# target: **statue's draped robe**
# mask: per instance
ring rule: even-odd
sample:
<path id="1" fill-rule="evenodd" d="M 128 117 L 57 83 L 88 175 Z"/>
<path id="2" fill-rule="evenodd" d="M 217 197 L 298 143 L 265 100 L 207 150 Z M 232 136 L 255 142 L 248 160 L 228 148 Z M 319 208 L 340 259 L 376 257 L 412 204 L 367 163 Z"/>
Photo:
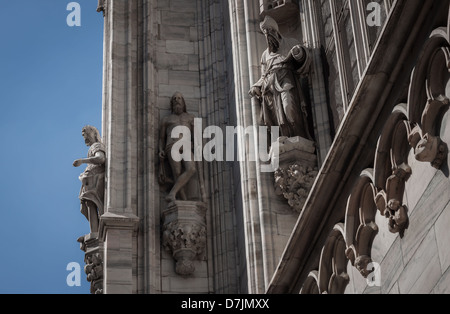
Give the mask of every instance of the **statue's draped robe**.
<path id="1" fill-rule="evenodd" d="M 86 202 L 89 201 L 93 202 L 97 207 L 99 216 L 103 215 L 104 211 L 104 206 L 105 174 L 105 165 L 103 164 L 99 165 L 95 164 L 88 164 L 84 172 L 81 174 L 79 178 L 82 183 L 82 186 L 80 191 L 79 198 L 81 202 L 81 212 L 89 221 L 88 214 L 88 210 Z M 93 157 L 99 152 L 103 152 L 105 155 L 105 149 L 102 143 L 97 142 L 93 144 L 90 148 L 88 152 L 88 159 Z"/>
<path id="2" fill-rule="evenodd" d="M 300 44 L 297 40 L 290 38 L 281 38 L 279 50 L 276 53 L 270 52 L 268 48 L 263 54 L 261 59 L 262 71 L 262 77 L 254 86 L 260 88 L 262 93 L 261 106 L 261 123 L 269 127 L 274 126 L 280 126 L 281 135 L 289 137 L 300 136 L 311 140 L 307 119 L 307 110 L 305 101 L 299 79 L 299 75 L 307 70 L 309 63 L 309 57 L 305 48 L 303 60 L 296 60 L 290 57 L 289 62 L 285 62 L 290 53 L 291 49 Z"/>

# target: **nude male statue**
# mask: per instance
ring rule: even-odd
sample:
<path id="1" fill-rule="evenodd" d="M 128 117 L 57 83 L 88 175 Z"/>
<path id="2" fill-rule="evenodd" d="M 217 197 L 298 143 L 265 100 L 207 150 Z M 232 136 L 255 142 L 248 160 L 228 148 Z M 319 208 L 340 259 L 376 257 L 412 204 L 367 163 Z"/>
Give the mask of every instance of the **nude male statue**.
<path id="1" fill-rule="evenodd" d="M 162 162 L 167 159 L 168 159 L 174 179 L 174 184 L 172 189 L 166 198 L 167 203 L 177 200 L 177 194 L 181 200 L 188 200 L 188 196 L 187 196 L 184 188 L 194 176 L 197 172 L 196 165 L 194 159 L 193 153 L 189 152 L 191 156 L 190 160 L 175 161 L 171 153 L 173 145 L 180 139 L 175 139 L 171 137 L 172 130 L 176 127 L 181 126 L 188 127 L 193 135 L 194 121 L 195 117 L 191 114 L 187 113 L 185 100 L 182 94 L 176 91 L 171 100 L 171 104 L 172 114 L 164 118 L 161 122 L 159 148 L 159 156 Z M 161 169 L 159 179 L 160 183 L 163 184 L 169 180 L 164 172 Z"/>

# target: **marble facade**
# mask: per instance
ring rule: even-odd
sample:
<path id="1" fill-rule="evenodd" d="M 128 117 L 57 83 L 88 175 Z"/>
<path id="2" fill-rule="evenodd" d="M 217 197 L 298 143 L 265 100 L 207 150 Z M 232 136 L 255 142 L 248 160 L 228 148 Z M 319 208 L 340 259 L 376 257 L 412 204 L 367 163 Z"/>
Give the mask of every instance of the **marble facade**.
<path id="1" fill-rule="evenodd" d="M 100 217 L 96 247 L 103 252 L 101 263 L 89 262 L 102 267 L 102 293 L 158 294 L 167 293 L 251 293 L 448 293 L 450 284 L 450 252 L 448 248 L 450 215 L 450 191 L 448 163 L 450 77 L 448 73 L 450 56 L 449 1 L 374 1 L 382 8 L 381 26 L 373 28 L 366 26 L 366 1 L 305 0 L 261 1 L 239 0 L 102 0 L 98 9 L 104 13 L 104 70 L 102 134 L 106 157 L 104 213 Z M 269 145 L 280 152 L 268 162 L 280 161 L 274 173 L 261 172 L 264 161 L 248 159 L 250 148 L 259 142 L 257 136 L 235 136 L 235 161 L 198 162 L 196 167 L 204 180 L 203 199 L 166 199 L 169 189 L 160 183 L 160 129 L 162 120 L 171 115 L 171 99 L 176 91 L 184 96 L 187 111 L 207 126 L 240 126 L 244 128 L 260 125 L 261 103 L 247 92 L 261 79 L 261 56 L 268 46 L 259 24 L 269 15 L 278 23 L 282 37 L 293 38 L 307 49 L 310 59 L 307 70 L 298 77 L 307 107 L 311 138 L 283 137 Z M 374 262 L 379 268 L 369 268 Z"/>

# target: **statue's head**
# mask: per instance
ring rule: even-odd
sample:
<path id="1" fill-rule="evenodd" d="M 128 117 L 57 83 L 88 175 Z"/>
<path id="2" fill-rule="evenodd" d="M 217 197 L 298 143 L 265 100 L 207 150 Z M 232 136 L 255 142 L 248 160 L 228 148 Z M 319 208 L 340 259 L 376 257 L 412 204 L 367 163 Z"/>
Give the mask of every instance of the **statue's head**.
<path id="1" fill-rule="evenodd" d="M 183 95 L 179 92 L 175 92 L 171 99 L 171 110 L 173 114 L 179 115 L 184 112 L 187 112 L 186 105 Z"/>
<path id="2" fill-rule="evenodd" d="M 277 52 L 280 46 L 281 36 L 277 22 L 271 17 L 267 15 L 264 19 L 260 24 L 261 31 L 263 32 L 266 37 L 267 42 L 269 49 L 270 52 Z"/>
<path id="3" fill-rule="evenodd" d="M 82 136 L 84 137 L 86 145 L 89 146 L 93 145 L 94 143 L 101 142 L 101 138 L 98 129 L 92 126 L 88 125 L 88 126 L 83 127 L 82 132 Z"/>

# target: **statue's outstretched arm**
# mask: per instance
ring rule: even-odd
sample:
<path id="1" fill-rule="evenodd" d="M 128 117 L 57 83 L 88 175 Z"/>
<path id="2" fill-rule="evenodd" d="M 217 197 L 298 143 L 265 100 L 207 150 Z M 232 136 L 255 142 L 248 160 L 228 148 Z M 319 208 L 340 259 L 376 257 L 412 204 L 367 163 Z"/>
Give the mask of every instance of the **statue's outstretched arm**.
<path id="1" fill-rule="evenodd" d="M 82 165 L 83 164 L 95 164 L 100 165 L 105 163 L 106 161 L 106 157 L 104 153 L 102 152 L 97 152 L 93 157 L 75 160 L 73 164 L 74 167 L 78 167 Z"/>

